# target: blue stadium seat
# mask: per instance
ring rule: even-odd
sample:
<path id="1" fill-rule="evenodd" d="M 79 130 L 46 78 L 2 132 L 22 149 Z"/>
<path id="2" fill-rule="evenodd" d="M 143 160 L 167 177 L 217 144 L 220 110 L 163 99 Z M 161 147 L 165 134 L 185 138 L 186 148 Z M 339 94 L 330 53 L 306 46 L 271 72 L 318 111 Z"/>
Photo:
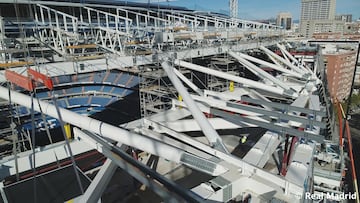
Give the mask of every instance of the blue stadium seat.
<path id="1" fill-rule="evenodd" d="M 71 109 L 72 111 L 77 113 L 82 114 L 90 115 L 94 113 L 99 112 L 105 109 L 104 107 L 78 107 Z"/>
<path id="2" fill-rule="evenodd" d="M 89 82 L 90 80 L 90 75 L 88 74 L 80 74 L 82 75 L 78 75 L 77 79 L 79 83 L 80 81 L 80 83 L 83 82 Z"/>
<path id="3" fill-rule="evenodd" d="M 71 75 L 62 75 L 57 77 L 59 82 L 58 84 L 71 83 L 72 83 L 72 79 Z"/>
<path id="4" fill-rule="evenodd" d="M 73 88 L 66 88 L 68 89 L 64 89 L 66 94 L 66 95 L 73 94 Z"/>
<path id="5" fill-rule="evenodd" d="M 63 95 L 63 90 L 55 90 L 53 93 L 56 95 Z"/>
<path id="6" fill-rule="evenodd" d="M 27 108 L 23 106 L 18 106 L 20 107 L 15 107 L 14 110 L 15 114 L 16 114 L 21 117 L 22 116 L 29 115 L 30 113 L 30 112 Z"/>
<path id="7" fill-rule="evenodd" d="M 96 72 L 98 73 L 94 73 L 94 75 L 92 81 L 89 82 L 99 83 L 102 83 L 106 74 L 105 72 Z"/>
<path id="8" fill-rule="evenodd" d="M 111 104 L 112 103 L 117 101 L 118 100 L 117 97 L 112 97 L 106 105 L 106 106 Z"/>
<path id="9" fill-rule="evenodd" d="M 94 91 L 93 87 L 95 86 L 84 86 L 84 91 L 86 92 L 90 91 Z"/>
<path id="10" fill-rule="evenodd" d="M 87 97 L 89 98 L 88 99 L 86 105 L 90 106 L 92 104 L 92 100 L 93 96 L 91 95 Z"/>
<path id="11" fill-rule="evenodd" d="M 130 75 L 128 74 L 122 74 L 121 78 L 118 80 L 117 84 L 121 85 L 125 85 L 128 81 L 130 79 Z"/>
<path id="12" fill-rule="evenodd" d="M 140 82 L 140 78 L 136 76 L 134 76 L 131 81 L 128 85 L 128 87 L 133 87 L 139 84 Z"/>
<path id="13" fill-rule="evenodd" d="M 109 93 L 110 93 L 113 88 L 113 86 L 104 86 L 102 90 L 102 92 Z"/>
<path id="14" fill-rule="evenodd" d="M 94 96 L 92 99 L 91 104 L 97 104 L 104 107 L 105 106 L 108 104 L 111 99 L 110 97 L 104 97 L 98 96 Z"/>
<path id="15" fill-rule="evenodd" d="M 125 89 L 117 87 L 115 87 L 111 93 L 117 95 L 121 96 L 125 90 Z"/>
<path id="16" fill-rule="evenodd" d="M 124 97 L 132 93 L 134 91 L 130 90 L 127 89 L 122 95 L 122 97 Z"/>
<path id="17" fill-rule="evenodd" d="M 72 98 L 68 98 L 69 106 L 79 105 L 82 106 L 87 106 L 88 98 L 89 97 L 70 97 Z"/>
<path id="18" fill-rule="evenodd" d="M 115 79 L 117 78 L 117 74 L 115 73 L 110 73 L 107 78 L 105 82 L 110 82 L 108 83 L 114 84 Z"/>
<path id="19" fill-rule="evenodd" d="M 74 94 L 82 94 L 82 87 L 73 87 L 71 88 L 73 93 Z"/>
<path id="20" fill-rule="evenodd" d="M 102 85 L 94 85 L 96 86 L 92 86 L 92 90 L 95 91 L 101 92 L 99 91 L 102 89 Z"/>
<path id="21" fill-rule="evenodd" d="M 36 92 L 36 97 L 39 98 L 45 98 L 49 97 L 48 92 L 38 92 L 37 94 Z"/>
<path id="22" fill-rule="evenodd" d="M 66 99 L 61 99 L 57 100 L 57 103 L 59 107 L 66 108 L 68 105 L 66 101 Z"/>

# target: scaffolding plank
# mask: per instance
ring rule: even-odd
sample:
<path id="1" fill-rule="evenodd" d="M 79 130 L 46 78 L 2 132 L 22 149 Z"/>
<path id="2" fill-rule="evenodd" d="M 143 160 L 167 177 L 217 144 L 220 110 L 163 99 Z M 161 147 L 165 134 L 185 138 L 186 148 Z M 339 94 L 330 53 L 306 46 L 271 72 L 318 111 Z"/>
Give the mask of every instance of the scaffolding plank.
<path id="1" fill-rule="evenodd" d="M 85 48 L 83 49 L 88 48 L 95 48 L 98 46 L 95 44 L 83 44 L 79 45 L 73 45 L 67 46 L 64 48 L 71 49 L 78 49 Z"/>
<path id="2" fill-rule="evenodd" d="M 0 68 L 4 68 L 3 69 L 15 67 L 27 65 L 31 65 L 34 63 L 31 61 L 15 61 L 17 62 L 1 63 L 0 64 Z"/>

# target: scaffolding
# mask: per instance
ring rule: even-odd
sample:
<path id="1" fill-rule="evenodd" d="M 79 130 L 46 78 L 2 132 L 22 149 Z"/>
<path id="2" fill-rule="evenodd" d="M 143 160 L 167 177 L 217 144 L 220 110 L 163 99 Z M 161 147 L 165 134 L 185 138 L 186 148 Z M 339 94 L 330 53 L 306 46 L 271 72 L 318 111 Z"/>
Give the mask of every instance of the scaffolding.
<path id="1" fill-rule="evenodd" d="M 148 70 L 143 70 L 139 73 L 140 81 L 141 81 L 139 86 L 140 90 L 139 92 L 140 96 L 140 101 L 141 117 L 147 117 L 155 113 L 158 113 L 170 108 L 172 104 L 171 99 L 177 97 L 177 93 L 175 89 L 171 84 L 171 83 L 167 78 L 166 74 L 162 68 L 157 65 L 152 66 L 146 66 L 143 68 Z"/>

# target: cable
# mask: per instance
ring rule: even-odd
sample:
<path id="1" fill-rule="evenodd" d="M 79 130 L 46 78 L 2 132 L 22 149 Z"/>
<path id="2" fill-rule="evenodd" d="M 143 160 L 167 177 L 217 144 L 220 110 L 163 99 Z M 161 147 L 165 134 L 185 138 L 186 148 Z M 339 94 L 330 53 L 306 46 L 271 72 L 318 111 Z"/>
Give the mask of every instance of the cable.
<path id="1" fill-rule="evenodd" d="M 35 153 L 36 155 L 35 144 L 35 130 L 34 105 L 34 94 L 32 91 L 31 96 L 31 125 L 32 129 L 31 133 L 32 145 L 32 151 L 33 161 L 32 170 L 34 175 L 33 176 L 33 186 L 34 198 L 34 202 L 37 202 L 37 196 L 36 179 L 36 160 Z"/>
<path id="2" fill-rule="evenodd" d="M 47 135 L 51 145 L 52 143 L 53 145 L 53 140 L 52 140 L 48 125 L 45 115 L 44 115 L 40 104 L 40 100 L 38 96 L 37 98 L 36 96 L 38 105 L 41 115 L 42 121 L 43 121 L 46 132 Z M 35 96 L 36 94 L 36 88 L 35 90 Z"/>
<path id="3" fill-rule="evenodd" d="M 74 170 L 79 187 L 81 191 L 81 194 L 84 194 L 84 191 L 80 178 L 76 165 L 75 161 L 70 145 L 69 141 L 66 135 L 66 133 L 64 127 L 64 123 L 62 119 L 62 118 L 58 105 L 56 101 L 56 96 L 55 98 L 54 91 L 52 96 L 54 104 L 54 105 L 56 109 L 58 115 L 58 119 L 60 123 L 60 125 L 62 132 L 63 135 L 68 149 L 69 149 L 69 152 L 71 160 Z"/>

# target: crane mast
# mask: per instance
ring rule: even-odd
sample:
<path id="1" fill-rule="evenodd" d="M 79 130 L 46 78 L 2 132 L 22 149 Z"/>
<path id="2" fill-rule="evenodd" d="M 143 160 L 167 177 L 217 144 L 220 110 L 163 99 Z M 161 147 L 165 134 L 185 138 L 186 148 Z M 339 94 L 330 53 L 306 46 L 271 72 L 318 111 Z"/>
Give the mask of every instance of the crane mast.
<path id="1" fill-rule="evenodd" d="M 233 18 L 238 18 L 238 0 L 229 0 L 230 8 L 230 17 Z"/>

